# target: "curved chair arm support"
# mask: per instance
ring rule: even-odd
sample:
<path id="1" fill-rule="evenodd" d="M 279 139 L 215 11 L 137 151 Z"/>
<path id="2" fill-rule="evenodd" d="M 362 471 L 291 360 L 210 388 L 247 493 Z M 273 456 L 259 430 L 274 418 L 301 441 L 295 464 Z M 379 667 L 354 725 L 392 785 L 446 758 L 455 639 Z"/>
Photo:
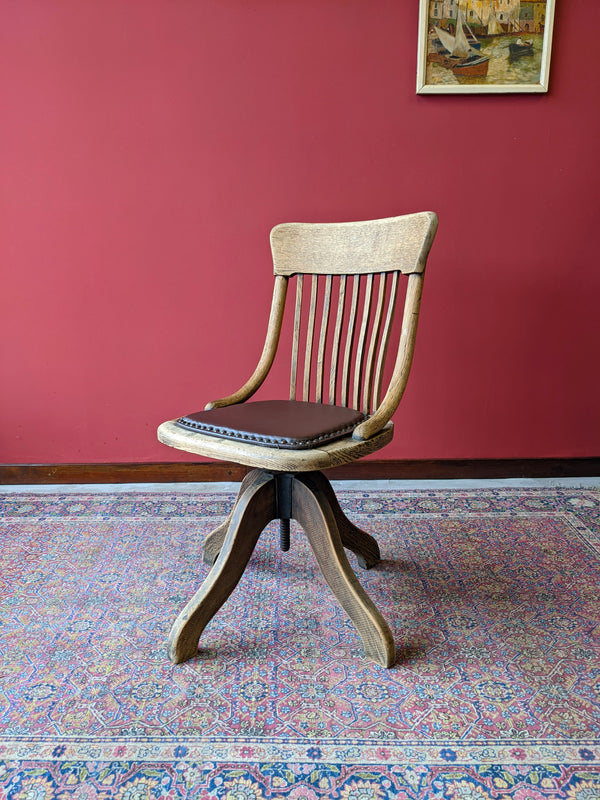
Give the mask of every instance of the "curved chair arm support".
<path id="1" fill-rule="evenodd" d="M 389 421 L 399 405 L 407 383 L 413 357 L 415 341 L 423 283 L 423 273 L 414 273 L 409 276 L 404 309 L 402 328 L 397 357 L 392 376 L 386 395 L 376 411 L 366 420 L 354 429 L 352 436 L 355 440 L 367 440 L 380 431 Z"/>
<path id="2" fill-rule="evenodd" d="M 260 387 L 264 381 L 272 365 L 277 349 L 282 325 L 288 282 L 288 277 L 276 276 L 267 334 L 261 357 L 255 371 L 247 382 L 235 393 L 226 397 L 210 402 L 205 406 L 205 411 L 244 402 L 252 396 Z"/>

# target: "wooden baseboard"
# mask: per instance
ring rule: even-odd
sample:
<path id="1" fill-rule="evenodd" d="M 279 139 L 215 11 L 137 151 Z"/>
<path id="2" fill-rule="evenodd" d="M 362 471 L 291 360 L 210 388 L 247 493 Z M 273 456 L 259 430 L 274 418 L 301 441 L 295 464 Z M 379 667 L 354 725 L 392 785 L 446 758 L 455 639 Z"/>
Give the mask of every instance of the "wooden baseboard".
<path id="1" fill-rule="evenodd" d="M 363 460 L 327 471 L 328 478 L 338 480 L 418 480 L 592 477 L 600 476 L 600 458 L 540 459 L 417 460 Z M 167 463 L 53 464 L 0 465 L 0 484 L 11 485 L 60 484 L 158 483 L 240 481 L 248 470 L 242 466 L 228 462 L 193 463 L 165 462 Z"/>

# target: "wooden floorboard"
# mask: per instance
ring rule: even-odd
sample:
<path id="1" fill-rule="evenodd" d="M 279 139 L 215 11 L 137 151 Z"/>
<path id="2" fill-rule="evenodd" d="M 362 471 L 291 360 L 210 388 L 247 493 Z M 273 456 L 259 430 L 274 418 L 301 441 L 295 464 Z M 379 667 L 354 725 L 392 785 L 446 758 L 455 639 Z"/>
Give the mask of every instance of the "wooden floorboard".
<path id="1" fill-rule="evenodd" d="M 338 480 L 422 480 L 534 478 L 600 477 L 600 458 L 546 458 L 540 459 L 416 460 L 363 460 L 327 471 L 328 478 Z M 0 483 L 7 485 L 65 484 L 214 482 L 216 481 L 240 481 L 248 470 L 244 467 L 233 463 L 222 462 L 166 462 L 162 463 L 62 464 L 12 464 L 0 465 Z"/>

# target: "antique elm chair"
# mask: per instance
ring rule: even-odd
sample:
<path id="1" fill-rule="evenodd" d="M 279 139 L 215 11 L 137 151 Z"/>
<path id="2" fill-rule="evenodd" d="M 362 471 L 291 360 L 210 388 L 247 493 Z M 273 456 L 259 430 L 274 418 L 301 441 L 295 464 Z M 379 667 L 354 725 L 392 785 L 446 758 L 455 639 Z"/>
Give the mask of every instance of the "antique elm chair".
<path id="1" fill-rule="evenodd" d="M 387 668 L 395 662 L 395 643 L 387 624 L 358 581 L 347 560 L 344 547 L 355 553 L 362 568 L 374 566 L 381 556 L 375 539 L 352 524 L 341 510 L 331 486 L 321 470 L 354 461 L 387 445 L 394 434 L 391 420 L 405 389 L 413 355 L 425 264 L 437 227 L 437 216 L 430 211 L 385 219 L 346 223 L 294 223 L 278 225 L 271 232 L 275 282 L 267 335 L 261 358 L 251 378 L 233 395 L 209 403 L 203 411 L 160 424 L 157 438 L 166 445 L 206 457 L 231 461 L 253 468 L 243 480 L 231 515 L 204 540 L 203 560 L 212 567 L 202 585 L 178 616 L 169 636 L 169 656 L 176 664 L 196 656 L 201 632 L 230 595 L 243 574 L 261 532 L 273 520 L 280 520 L 280 545 L 285 552 L 289 547 L 289 521 L 294 518 L 303 528 L 325 580 L 359 632 L 366 657 Z M 288 283 L 295 276 L 296 290 L 291 355 L 290 399 L 247 402 L 264 381 L 274 361 L 282 326 Z M 384 367 L 398 295 L 404 296 L 404 309 L 395 363 L 384 394 Z"/>

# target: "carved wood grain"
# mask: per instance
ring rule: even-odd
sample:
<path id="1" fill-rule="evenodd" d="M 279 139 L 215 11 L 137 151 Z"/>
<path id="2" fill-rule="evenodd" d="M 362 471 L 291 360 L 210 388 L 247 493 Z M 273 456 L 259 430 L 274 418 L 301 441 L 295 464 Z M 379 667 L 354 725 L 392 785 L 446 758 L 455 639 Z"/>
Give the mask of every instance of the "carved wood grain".
<path id="1" fill-rule="evenodd" d="M 166 422 L 159 426 L 157 434 L 160 441 L 174 448 L 211 458 L 239 463 L 247 466 L 289 472 L 299 472 L 329 469 L 349 463 L 380 449 L 390 442 L 393 436 L 393 423 L 389 421 L 384 428 L 366 440 L 355 440 L 350 436 L 321 446 L 312 450 L 289 450 L 256 445 L 232 439 L 223 439 L 205 434 L 184 429 L 173 420 Z"/>
<path id="2" fill-rule="evenodd" d="M 399 270 L 405 274 L 422 272 L 437 228 L 437 216 L 432 212 L 421 212 L 391 218 L 353 222 L 331 223 L 286 223 L 276 226 L 270 233 L 275 275 L 291 275 L 303 272 L 310 274 L 361 274 Z"/>
<path id="3" fill-rule="evenodd" d="M 325 479 L 322 483 L 323 491 L 330 505 L 335 518 L 343 546 L 355 554 L 359 566 L 364 569 L 369 569 L 375 566 L 380 560 L 380 552 L 378 544 L 374 537 L 357 527 L 343 512 L 329 481 Z M 205 537 L 202 547 L 202 559 L 205 564 L 212 566 L 216 560 L 221 550 L 238 500 L 255 480 L 255 469 L 245 476 L 240 486 L 237 498 L 233 508 L 227 518 Z"/>
<path id="4" fill-rule="evenodd" d="M 326 275 L 325 279 L 322 314 L 317 355 L 315 401 L 319 403 L 323 402 L 324 376 L 327 344 L 331 306 L 332 275 Z"/>
<path id="5" fill-rule="evenodd" d="M 290 400 L 296 399 L 298 378 L 298 369 L 300 341 L 302 310 L 304 275 L 298 275 L 296 286 L 296 294 L 294 314 L 292 350 L 291 361 L 290 388 Z"/>
<path id="6" fill-rule="evenodd" d="M 357 341 L 354 371 L 354 377 L 352 399 L 352 407 L 356 409 L 360 409 L 360 404 L 361 390 L 363 385 L 365 365 L 364 359 L 367 335 L 370 320 L 373 295 L 374 275 L 370 272 L 366 277 L 366 281 L 360 327 Z"/>
<path id="7" fill-rule="evenodd" d="M 226 519 L 205 537 L 202 546 L 202 560 L 207 566 L 212 566 L 216 560 L 221 550 L 237 504 L 248 488 L 253 484 L 256 479 L 256 470 L 253 470 L 246 474 L 241 482 L 235 503 Z"/>
<path id="8" fill-rule="evenodd" d="M 373 405 L 375 409 L 380 405 L 383 383 L 384 369 L 395 313 L 399 279 L 399 275 L 398 271 L 394 271 L 391 275 L 391 285 L 389 289 L 387 311 L 379 348 L 374 379 L 374 398 Z M 386 274 L 385 279 L 386 285 L 389 281 L 390 274 Z"/>
<path id="9" fill-rule="evenodd" d="M 310 400 L 310 393 L 312 369 L 312 363 L 314 340 L 317 299 L 318 285 L 318 276 L 312 274 L 309 307 L 309 312 L 306 335 L 302 398 L 305 402 Z"/>
<path id="10" fill-rule="evenodd" d="M 238 583 L 244 572 L 262 530 L 272 519 L 274 503 L 274 490 L 272 477 L 260 471 L 255 471 L 248 486 L 237 502 L 221 551 L 204 582 L 178 616 L 171 630 L 168 641 L 168 656 L 175 663 L 180 663 L 197 655 L 199 638 L 207 624 L 222 606 Z"/>
<path id="11" fill-rule="evenodd" d="M 348 320 L 346 330 L 346 337 L 343 361 L 341 392 L 341 404 L 345 406 L 349 406 L 351 397 L 350 392 L 352 361 L 355 350 L 355 342 L 356 322 L 358 310 L 360 287 L 360 275 L 354 275 L 352 278 L 352 292 Z"/>
<path id="12" fill-rule="evenodd" d="M 342 331 L 345 313 L 345 304 L 347 276 L 343 275 L 339 277 L 338 294 L 338 299 L 332 346 L 330 372 L 329 395 L 329 403 L 335 405 L 338 394 L 338 373 L 342 335 Z"/>
<path id="13" fill-rule="evenodd" d="M 354 624 L 362 640 L 365 656 L 384 667 L 390 667 L 395 663 L 396 655 L 394 640 L 388 625 L 357 579 L 348 562 L 342 545 L 335 518 L 319 475 L 310 474 L 298 476 L 294 486 L 294 518 L 302 525 L 321 571 L 329 587 Z"/>

